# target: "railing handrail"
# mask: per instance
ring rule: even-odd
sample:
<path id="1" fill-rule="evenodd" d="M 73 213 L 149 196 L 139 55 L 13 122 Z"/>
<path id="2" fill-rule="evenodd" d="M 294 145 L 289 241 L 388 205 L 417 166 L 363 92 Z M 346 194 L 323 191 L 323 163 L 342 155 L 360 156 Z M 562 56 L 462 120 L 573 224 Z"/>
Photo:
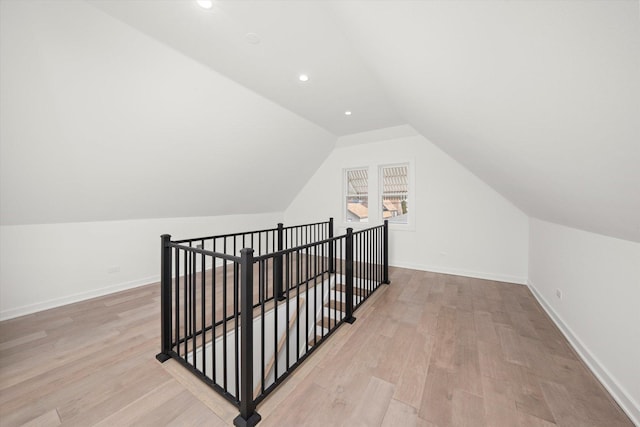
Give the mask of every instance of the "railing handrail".
<path id="1" fill-rule="evenodd" d="M 301 228 L 299 227 L 312 226 L 319 225 L 328 224 L 331 222 L 329 221 L 323 221 L 319 222 L 306 224 L 295 225 L 284 227 L 285 231 L 287 229 Z"/>
<path id="2" fill-rule="evenodd" d="M 204 240 L 217 239 L 240 236 L 261 233 L 277 231 L 279 229 L 277 228 L 270 228 L 251 231 L 231 233 L 219 235 L 215 235 L 203 237 L 191 238 L 184 239 L 173 241 L 171 242 L 176 244 L 183 243 L 194 242 Z M 330 223 L 330 221 L 324 221 L 320 222 L 314 223 L 296 225 L 284 227 L 285 230 L 304 227 L 310 226 L 321 225 Z"/>
<path id="3" fill-rule="evenodd" d="M 231 237 L 241 235 L 251 234 L 261 232 L 277 231 L 278 228 L 267 229 L 243 233 L 237 233 L 231 234 L 180 240 L 167 242 L 170 247 L 178 247 L 184 250 L 223 259 L 234 262 L 241 263 L 241 257 L 194 247 L 181 244 L 216 238 Z M 322 240 L 272 252 L 262 255 L 253 257 L 253 262 L 255 263 L 262 260 L 294 252 L 297 250 L 306 249 L 342 239 L 346 237 L 347 233 L 327 238 Z M 379 225 L 370 227 L 356 231 L 352 231 L 353 236 L 373 230 L 386 227 L 384 223 Z M 331 221 L 322 222 L 285 227 L 281 228 L 284 230 L 300 227 L 324 224 L 329 224 Z M 249 247 L 243 247 L 239 249 L 249 249 Z"/>
<path id="4" fill-rule="evenodd" d="M 330 242 L 339 240 L 347 237 L 347 233 L 332 237 L 322 240 L 302 245 L 299 245 L 292 248 L 289 248 L 278 251 L 268 253 L 260 256 L 256 256 L 253 258 L 255 262 L 266 259 L 275 257 L 281 255 L 285 255 L 294 252 L 298 250 L 307 249 L 315 246 L 319 246 Z M 380 225 L 371 227 L 357 231 L 352 233 L 354 236 L 358 234 L 377 229 L 381 229 L 384 227 L 384 223 Z M 316 225 L 315 223 L 310 225 Z"/>
<path id="5" fill-rule="evenodd" d="M 273 228 L 267 229 L 258 230 L 243 232 L 232 233 L 202 237 L 183 239 L 172 242 L 174 243 L 182 243 L 195 242 L 203 240 L 218 239 L 232 237 L 247 235 L 259 233 L 275 231 L 278 228 Z"/>
<path id="6" fill-rule="evenodd" d="M 356 235 L 380 228 L 384 228 L 385 227 L 384 223 L 379 225 L 363 229 L 359 229 L 358 231 L 353 231 L 352 234 L 355 235 Z"/>
<path id="7" fill-rule="evenodd" d="M 195 248 L 191 246 L 187 246 L 179 244 L 175 242 L 168 242 L 168 246 L 171 247 L 179 248 L 187 252 L 192 252 L 210 256 L 238 263 L 242 262 L 241 261 L 241 257 L 231 255 L 199 248 Z"/>
<path id="8" fill-rule="evenodd" d="M 337 236 L 319 241 L 302 245 L 297 246 L 292 248 L 284 249 L 279 251 L 273 252 L 259 256 L 254 257 L 254 262 L 256 262 L 275 257 L 283 255 L 297 251 L 310 248 L 315 246 L 319 246 L 330 242 L 339 240 L 346 237 L 346 234 Z"/>

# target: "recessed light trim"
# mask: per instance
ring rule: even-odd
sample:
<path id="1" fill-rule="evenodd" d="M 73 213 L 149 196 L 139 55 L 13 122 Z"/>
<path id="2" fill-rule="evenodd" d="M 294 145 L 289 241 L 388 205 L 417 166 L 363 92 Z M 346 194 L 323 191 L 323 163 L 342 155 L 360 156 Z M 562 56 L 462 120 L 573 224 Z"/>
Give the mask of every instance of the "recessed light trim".
<path id="1" fill-rule="evenodd" d="M 347 116 L 353 115 L 352 114 L 352 112 L 348 110 L 343 113 Z"/>
<path id="2" fill-rule="evenodd" d="M 213 6 L 213 1 L 211 0 L 196 0 L 197 3 L 201 8 L 206 9 L 211 9 Z"/>
<path id="3" fill-rule="evenodd" d="M 298 76 L 298 80 L 302 82 L 307 82 L 309 80 L 309 76 L 306 74 L 301 74 Z"/>
<path id="4" fill-rule="evenodd" d="M 251 32 L 246 34 L 245 34 L 244 38 L 247 43 L 256 45 L 260 43 L 260 38 L 258 34 Z"/>

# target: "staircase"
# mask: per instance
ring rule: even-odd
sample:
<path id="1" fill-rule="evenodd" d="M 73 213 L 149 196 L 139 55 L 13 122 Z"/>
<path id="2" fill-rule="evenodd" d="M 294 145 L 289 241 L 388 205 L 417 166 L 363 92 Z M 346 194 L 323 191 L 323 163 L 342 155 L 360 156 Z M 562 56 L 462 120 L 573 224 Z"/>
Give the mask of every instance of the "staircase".
<path id="1" fill-rule="evenodd" d="M 338 276 L 338 283 L 332 285 L 323 301 L 322 314 L 316 324 L 315 331 L 311 331 L 309 345 L 311 347 L 315 345 L 325 336 L 342 320 L 346 317 L 346 287 L 343 276 Z M 365 292 L 363 287 L 357 287 L 354 283 L 354 305 L 359 304 L 362 299 Z"/>
<path id="2" fill-rule="evenodd" d="M 303 356 L 315 346 L 339 324 L 346 316 L 346 289 L 343 276 L 336 275 L 335 281 L 333 277 L 302 291 L 299 296 L 293 295 L 286 301 L 278 302 L 277 308 L 278 320 L 278 332 L 274 337 L 276 307 L 272 306 L 265 314 L 264 366 L 262 362 L 262 320 L 259 308 L 255 309 L 253 322 L 254 362 L 254 396 L 258 396 L 263 388 L 260 379 L 264 377 L 264 389 L 268 388 L 275 380 L 276 356 L 278 360 L 278 377 L 287 371 L 286 338 L 289 331 L 289 360 L 294 362 Z M 187 362 L 193 365 L 195 356 L 195 367 L 217 384 L 226 384 L 226 391 L 233 395 L 236 390 L 236 376 L 234 363 L 228 366 L 225 379 L 224 371 L 225 347 L 227 360 L 235 360 L 235 328 L 233 322 L 228 323 L 226 336 L 219 326 L 215 338 L 206 343 L 204 353 L 201 346 L 187 356 Z M 354 304 L 356 305 L 364 298 L 366 282 L 360 280 L 357 287 L 354 282 Z M 302 332 L 306 327 L 307 308 L 308 310 L 308 328 L 305 339 L 297 339 L 300 345 L 296 352 L 295 340 L 299 326 Z M 289 303 L 289 320 L 286 319 L 286 303 Z M 212 363 L 215 348 L 215 369 Z M 238 328 L 239 340 L 242 331 Z"/>

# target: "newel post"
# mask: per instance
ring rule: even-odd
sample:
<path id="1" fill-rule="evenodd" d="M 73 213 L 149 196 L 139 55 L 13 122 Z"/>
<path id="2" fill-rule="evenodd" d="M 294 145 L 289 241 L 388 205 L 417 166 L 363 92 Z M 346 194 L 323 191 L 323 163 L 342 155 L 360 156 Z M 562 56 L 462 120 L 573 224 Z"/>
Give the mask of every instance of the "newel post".
<path id="1" fill-rule="evenodd" d="M 161 352 L 156 355 L 157 360 L 164 362 L 170 358 L 169 352 L 171 351 L 172 327 L 171 314 L 172 316 L 172 302 L 171 298 L 172 288 L 172 250 L 170 245 L 171 241 L 171 236 L 167 234 L 161 235 L 161 279 L 160 283 L 161 289 Z"/>
<path id="2" fill-rule="evenodd" d="M 346 291 L 346 316 L 345 321 L 348 323 L 352 323 L 357 319 L 353 316 L 354 306 L 354 300 L 353 296 L 354 292 L 354 277 L 353 260 L 354 256 L 353 251 L 353 228 L 347 228 L 346 233 L 345 249 Z"/>
<path id="3" fill-rule="evenodd" d="M 335 273 L 334 253 L 335 251 L 335 242 L 331 241 L 329 243 L 329 273 Z M 331 240 L 334 236 L 334 220 L 333 218 L 329 218 L 328 232 L 329 234 L 328 236 Z"/>
<path id="4" fill-rule="evenodd" d="M 240 413 L 233 421 L 234 425 L 238 427 L 250 427 L 254 426 L 261 420 L 261 416 L 255 411 L 255 403 L 253 397 L 253 285 L 253 249 L 247 248 L 241 249 L 241 278 L 240 289 L 241 307 L 240 320 L 241 324 L 240 345 L 240 409 Z"/>
<path id="5" fill-rule="evenodd" d="M 384 220 L 383 247 L 383 256 L 384 260 L 383 271 L 383 284 L 390 284 L 389 277 L 389 260 L 388 262 L 389 253 L 388 224 L 388 220 Z"/>

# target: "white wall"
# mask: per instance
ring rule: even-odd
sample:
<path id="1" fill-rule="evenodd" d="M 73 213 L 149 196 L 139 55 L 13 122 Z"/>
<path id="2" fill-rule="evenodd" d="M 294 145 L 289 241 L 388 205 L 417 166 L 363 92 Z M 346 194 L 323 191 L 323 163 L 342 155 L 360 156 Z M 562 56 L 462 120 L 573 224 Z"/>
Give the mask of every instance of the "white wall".
<path id="1" fill-rule="evenodd" d="M 281 212 L 260 214 L 207 217 L 157 219 L 11 226 L 0 226 L 0 319 L 6 319 L 133 287 L 159 281 L 160 265 L 160 234 L 171 234 L 173 240 L 274 227 L 283 220 Z M 118 272 L 109 272 L 115 268 Z"/>
<path id="2" fill-rule="evenodd" d="M 274 226 L 283 218 L 281 213 L 335 144 L 335 136 L 316 125 L 82 1 L 64 0 L 56 1 L 0 1 L 0 320 L 155 281 L 159 275 L 159 234 L 170 233 L 178 237 L 197 236 Z"/>
<path id="3" fill-rule="evenodd" d="M 527 216 L 430 142 L 407 126 L 402 126 L 339 138 L 336 147 L 284 213 L 286 222 L 302 222 L 333 216 L 343 232 L 345 227 L 342 210 L 342 172 L 344 168 L 412 161 L 415 169 L 415 199 L 410 207 L 416 215 L 414 231 L 392 229 L 390 233 L 390 264 L 405 267 L 520 283 L 526 283 L 528 263 L 528 220 Z M 372 199 L 370 206 L 376 205 Z"/>
<path id="4" fill-rule="evenodd" d="M 640 426 L 640 244 L 561 226 L 535 219 L 530 220 L 530 245 L 529 284 L 535 295 L 581 356 L 629 415 Z M 556 289 L 562 292 L 561 300 L 556 295 Z"/>

